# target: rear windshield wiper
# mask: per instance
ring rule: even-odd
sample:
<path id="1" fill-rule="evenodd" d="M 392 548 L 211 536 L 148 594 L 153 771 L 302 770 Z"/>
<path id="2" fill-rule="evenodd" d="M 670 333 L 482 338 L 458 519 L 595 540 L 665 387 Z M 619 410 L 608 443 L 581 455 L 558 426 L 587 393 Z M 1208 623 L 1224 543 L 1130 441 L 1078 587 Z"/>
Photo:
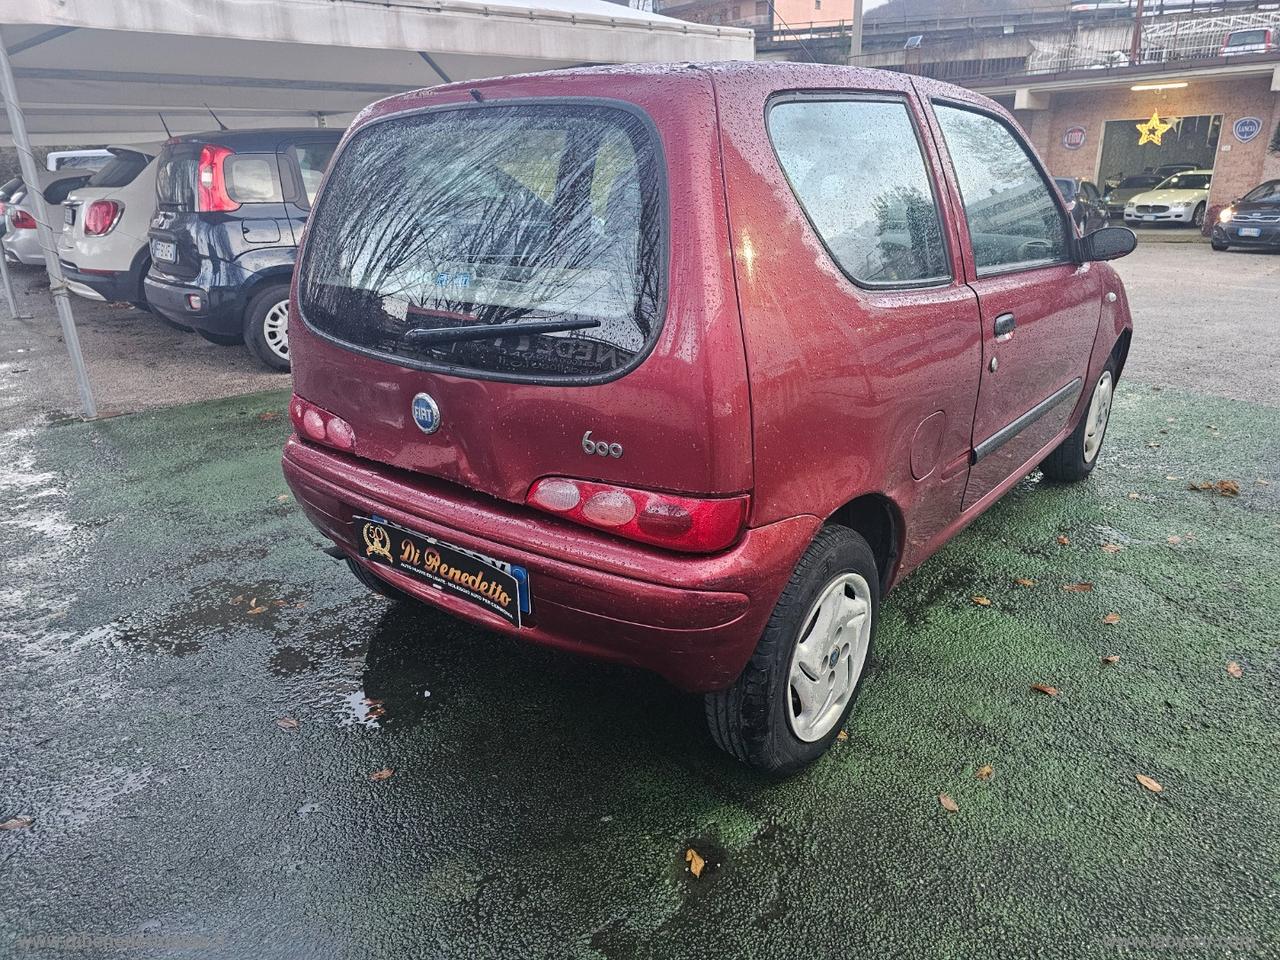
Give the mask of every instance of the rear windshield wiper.
<path id="1" fill-rule="evenodd" d="M 501 339 L 526 334 L 542 334 L 593 328 L 601 325 L 601 320 L 584 318 L 579 320 L 559 320 L 533 321 L 505 324 L 487 324 L 434 328 L 413 328 L 404 333 L 402 339 L 428 344 L 468 340 Z"/>

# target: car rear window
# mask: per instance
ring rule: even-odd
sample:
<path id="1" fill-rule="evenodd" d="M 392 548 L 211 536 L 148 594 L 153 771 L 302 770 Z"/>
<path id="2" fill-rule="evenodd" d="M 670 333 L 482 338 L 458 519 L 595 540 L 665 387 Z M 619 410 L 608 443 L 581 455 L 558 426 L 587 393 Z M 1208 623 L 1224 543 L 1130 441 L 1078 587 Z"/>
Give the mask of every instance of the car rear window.
<path id="1" fill-rule="evenodd" d="M 1227 40 L 1227 46 L 1233 46 L 1263 44 L 1267 41 L 1267 31 L 1264 29 L 1256 29 L 1252 30 L 1237 31 L 1230 34 Z"/>
<path id="2" fill-rule="evenodd" d="M 660 326 L 665 264 L 665 220 L 659 151 L 646 118 L 633 110 L 613 106 L 551 103 L 451 108 L 401 116 L 372 124 L 354 136 L 337 157 L 311 220 L 298 291 L 303 318 L 317 331 L 343 343 L 412 366 L 443 367 L 457 373 L 513 379 L 608 379 L 638 362 L 653 344 Z"/>
<path id="3" fill-rule="evenodd" d="M 106 164 L 89 179 L 87 186 L 92 187 L 118 188 L 129 185 L 151 160 L 147 155 L 132 151 L 115 151 Z"/>
<path id="4" fill-rule="evenodd" d="M 176 147 L 167 147 L 161 155 L 157 170 L 157 200 L 161 205 L 186 209 L 194 209 L 196 202 L 196 175 L 198 164 L 199 147 L 192 148 L 186 145 Z"/>

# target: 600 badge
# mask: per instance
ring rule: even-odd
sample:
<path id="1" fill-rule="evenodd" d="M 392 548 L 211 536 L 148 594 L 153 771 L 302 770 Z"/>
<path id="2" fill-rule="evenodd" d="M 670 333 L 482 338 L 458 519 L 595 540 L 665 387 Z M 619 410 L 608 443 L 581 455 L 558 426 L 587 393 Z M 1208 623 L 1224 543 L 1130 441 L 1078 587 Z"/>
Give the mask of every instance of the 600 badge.
<path id="1" fill-rule="evenodd" d="M 619 458 L 623 455 L 623 447 L 617 443 L 608 443 L 601 441 L 592 441 L 591 436 L 593 431 L 588 430 L 582 438 L 582 448 L 584 453 Z"/>

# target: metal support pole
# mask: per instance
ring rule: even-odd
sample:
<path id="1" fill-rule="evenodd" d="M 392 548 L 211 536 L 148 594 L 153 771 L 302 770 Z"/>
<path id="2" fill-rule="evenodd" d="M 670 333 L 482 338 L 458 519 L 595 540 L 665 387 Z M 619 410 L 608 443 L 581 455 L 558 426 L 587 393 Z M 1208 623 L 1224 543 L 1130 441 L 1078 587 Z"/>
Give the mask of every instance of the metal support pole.
<path id="1" fill-rule="evenodd" d="M 0 248 L 0 276 L 12 319 L 16 320 L 21 318 L 17 306 L 15 294 L 12 284 L 7 261 Z"/>
<path id="2" fill-rule="evenodd" d="M 79 342 L 64 276 L 57 256 L 55 235 L 50 227 L 47 209 L 40 186 L 39 170 L 32 153 L 23 113 L 17 95 L 16 85 L 8 53 L 0 32 L 0 87 L 23 177 L 33 208 L 39 242 L 44 256 L 54 303 L 77 382 L 83 412 L 86 419 L 96 419 L 97 410 Z"/>

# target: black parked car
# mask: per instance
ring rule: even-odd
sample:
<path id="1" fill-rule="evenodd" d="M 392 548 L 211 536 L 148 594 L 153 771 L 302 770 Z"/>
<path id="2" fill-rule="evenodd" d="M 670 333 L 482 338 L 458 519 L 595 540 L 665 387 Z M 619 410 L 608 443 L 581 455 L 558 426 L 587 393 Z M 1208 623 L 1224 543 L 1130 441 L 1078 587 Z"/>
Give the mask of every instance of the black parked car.
<path id="1" fill-rule="evenodd" d="M 1056 177 L 1054 179 L 1081 234 L 1087 234 L 1106 226 L 1107 220 L 1100 192 L 1093 182 L 1076 178 Z"/>
<path id="2" fill-rule="evenodd" d="M 1226 250 L 1231 246 L 1280 249 L 1280 179 L 1264 182 L 1222 210 L 1211 234 L 1211 244 L 1214 250 Z"/>
<path id="3" fill-rule="evenodd" d="M 287 310 L 291 276 L 302 229 L 321 178 L 342 131 L 310 128 L 209 132 L 170 139 L 161 153 L 157 173 L 157 205 L 149 233 L 152 264 L 144 285 L 150 307 L 175 323 L 195 329 L 202 337 L 219 344 L 245 343 L 260 361 L 276 370 L 289 370 Z"/>

